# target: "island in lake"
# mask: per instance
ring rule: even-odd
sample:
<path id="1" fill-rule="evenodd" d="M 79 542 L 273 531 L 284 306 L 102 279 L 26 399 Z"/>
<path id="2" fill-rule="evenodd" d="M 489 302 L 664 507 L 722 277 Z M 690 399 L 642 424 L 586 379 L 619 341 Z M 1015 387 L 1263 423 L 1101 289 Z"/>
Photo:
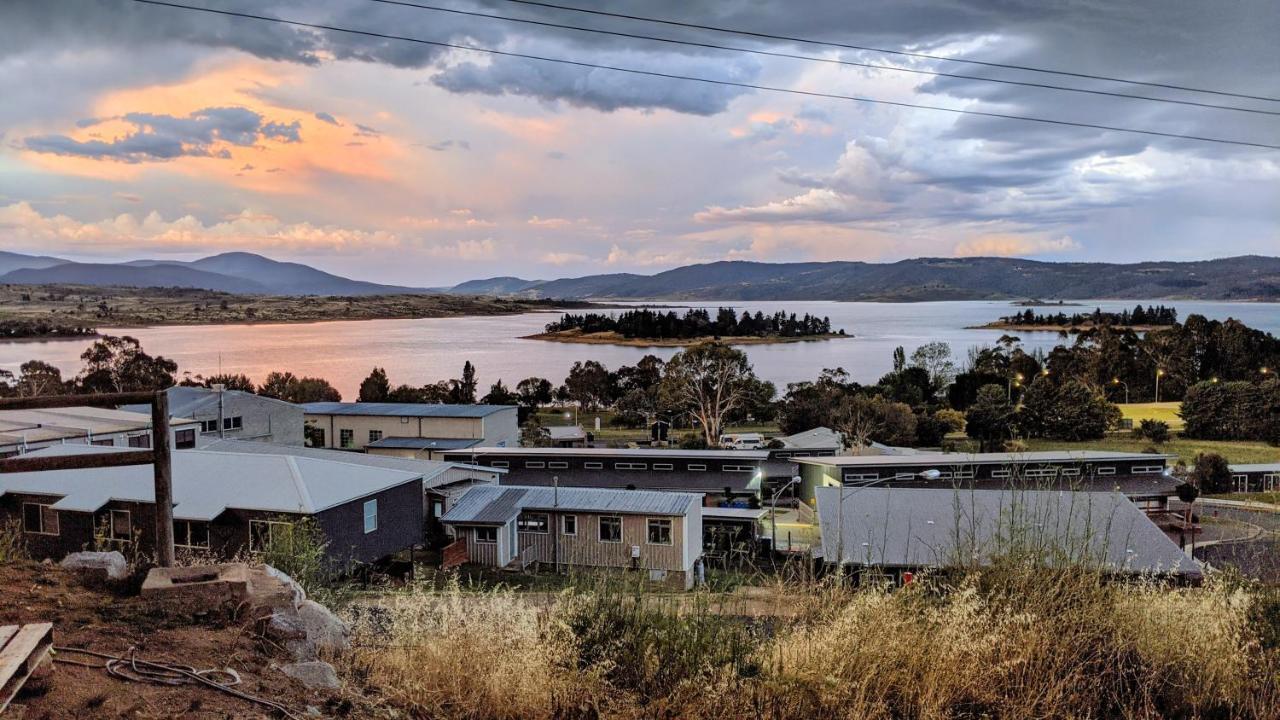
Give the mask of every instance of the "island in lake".
<path id="1" fill-rule="evenodd" d="M 1041 314 L 1029 309 L 971 329 L 992 329 L 1034 331 L 1069 332 L 1077 333 L 1106 326 L 1115 329 L 1142 332 L 1173 326 L 1177 321 L 1177 312 L 1175 308 L 1161 305 L 1144 307 L 1138 304 L 1134 309 L 1117 312 L 1106 312 L 1096 309 L 1091 313 L 1074 313 L 1069 315 L 1064 312 Z"/>
<path id="2" fill-rule="evenodd" d="M 739 317 L 732 308 L 720 307 L 713 319 L 708 309 L 689 309 L 682 316 L 673 311 L 657 312 L 647 308 L 626 311 L 619 314 L 565 314 L 558 321 L 547 324 L 544 332 L 524 338 L 558 342 L 644 346 L 684 346 L 712 340 L 735 345 L 781 343 L 853 337 L 841 329 L 833 331 L 829 318 L 780 312 L 768 315 L 758 311 L 753 315 L 744 311 Z"/>

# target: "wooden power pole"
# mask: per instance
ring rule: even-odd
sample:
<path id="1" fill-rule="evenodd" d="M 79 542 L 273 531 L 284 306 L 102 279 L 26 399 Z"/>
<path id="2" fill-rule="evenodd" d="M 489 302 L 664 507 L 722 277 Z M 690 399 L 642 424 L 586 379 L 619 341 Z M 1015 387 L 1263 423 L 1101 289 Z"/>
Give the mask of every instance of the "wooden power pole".
<path id="1" fill-rule="evenodd" d="M 167 394 L 163 389 L 155 392 L 151 403 L 152 419 L 152 433 L 154 480 L 154 495 L 156 510 L 156 538 L 157 562 L 160 567 L 172 567 L 175 562 L 173 508 L 172 469 L 168 401 Z"/>

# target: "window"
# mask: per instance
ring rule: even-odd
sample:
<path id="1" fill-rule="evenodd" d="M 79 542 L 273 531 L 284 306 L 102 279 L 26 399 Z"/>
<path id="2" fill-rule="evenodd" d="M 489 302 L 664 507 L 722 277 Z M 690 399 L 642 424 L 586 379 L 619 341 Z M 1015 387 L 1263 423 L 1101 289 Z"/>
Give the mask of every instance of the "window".
<path id="1" fill-rule="evenodd" d="M 643 470 L 647 469 L 647 463 L 615 463 L 614 465 L 615 469 L 624 470 Z"/>
<path id="2" fill-rule="evenodd" d="M 601 516 L 599 519 L 599 542 L 620 543 L 622 540 L 622 518 L 619 516 Z"/>
<path id="3" fill-rule="evenodd" d="M 527 469 L 543 469 L 546 467 L 546 463 L 543 461 L 526 461 L 523 466 Z"/>
<path id="4" fill-rule="evenodd" d="M 957 479 L 973 479 L 975 476 L 975 471 L 972 469 L 968 469 L 966 470 L 957 470 L 953 473 L 953 477 Z"/>
<path id="5" fill-rule="evenodd" d="M 497 536 L 498 528 L 494 527 L 477 527 L 475 530 L 475 538 L 477 543 L 493 544 L 497 542 Z"/>
<path id="6" fill-rule="evenodd" d="M 191 548 L 206 549 L 210 548 L 208 526 L 207 522 L 184 520 L 174 520 L 174 542 L 176 546 Z"/>
<path id="7" fill-rule="evenodd" d="M 577 517 L 574 515 L 566 515 L 561 517 L 562 525 L 562 534 L 568 536 L 577 536 Z"/>
<path id="8" fill-rule="evenodd" d="M 546 534 L 549 532 L 549 522 L 548 515 L 539 513 L 520 514 L 517 520 L 517 528 L 519 532 Z"/>
<path id="9" fill-rule="evenodd" d="M 1051 467 L 1049 468 L 1030 468 L 1024 470 L 1024 476 L 1027 478 L 1038 478 L 1053 477 L 1057 475 L 1058 469 Z"/>
<path id="10" fill-rule="evenodd" d="M 1060 469 L 1060 473 L 1062 476 L 1071 477 L 1080 476 L 1080 467 L 1065 467 Z"/>
<path id="11" fill-rule="evenodd" d="M 1114 475 L 1116 472 L 1116 468 L 1113 466 L 1104 466 L 1096 468 L 1096 473 L 1099 475 Z"/>
<path id="12" fill-rule="evenodd" d="M 312 437 L 311 442 L 308 446 L 313 447 L 326 447 L 326 438 L 325 429 L 312 426 L 310 432 Z"/>
<path id="13" fill-rule="evenodd" d="M 250 552 L 262 552 L 276 542 L 281 541 L 288 537 L 289 528 L 293 525 L 289 522 L 279 521 L 250 520 Z"/>
<path id="14" fill-rule="evenodd" d="M 131 513 L 126 510 L 110 510 L 110 514 L 108 526 L 108 539 L 119 542 L 129 542 L 132 538 Z"/>
<path id="15" fill-rule="evenodd" d="M 584 469 L 593 470 L 599 470 L 603 469 L 603 462 L 585 462 L 583 466 Z"/>
<path id="16" fill-rule="evenodd" d="M 400 419 L 400 423 L 403 424 L 407 424 L 411 421 L 409 417 L 401 417 Z"/>
<path id="17" fill-rule="evenodd" d="M 137 435 L 129 437 L 127 443 L 130 448 L 151 448 L 151 436 L 143 434 L 145 435 Z"/>
<path id="18" fill-rule="evenodd" d="M 368 430 L 368 442 L 371 444 L 376 442 L 382 439 L 383 435 L 383 431 L 379 430 Z"/>
<path id="19" fill-rule="evenodd" d="M 999 479 L 1009 478 L 1011 475 L 1011 471 L 1005 467 L 1000 469 L 996 469 L 992 471 L 991 476 L 992 478 Z"/>
<path id="20" fill-rule="evenodd" d="M 51 505 L 35 503 L 23 503 L 23 521 L 24 531 L 28 533 L 52 535 L 59 534 L 58 511 L 53 509 Z"/>
<path id="21" fill-rule="evenodd" d="M 669 463 L 654 463 L 653 466 L 653 470 L 657 471 L 661 470 L 664 471 L 668 471 L 673 470 L 673 464 Z"/>
<path id="22" fill-rule="evenodd" d="M 240 429 L 243 427 L 242 416 L 232 416 L 230 417 L 224 417 L 223 422 L 223 430 L 231 430 Z"/>
<path id="23" fill-rule="evenodd" d="M 722 471 L 727 472 L 754 472 L 757 468 L 746 465 L 722 465 Z"/>
<path id="24" fill-rule="evenodd" d="M 109 438 L 105 439 L 91 440 L 91 445 L 98 446 L 114 446 L 114 439 Z"/>
<path id="25" fill-rule="evenodd" d="M 1248 492 L 1249 488 L 1248 477 L 1246 474 L 1232 474 L 1233 490 L 1236 492 Z"/>
<path id="26" fill-rule="evenodd" d="M 204 420 L 200 421 L 200 429 L 202 433 L 213 433 L 218 431 L 218 422 L 215 418 L 211 420 Z"/>
<path id="27" fill-rule="evenodd" d="M 174 434 L 174 445 L 176 449 L 191 449 L 195 447 L 196 441 L 196 430 L 193 428 L 177 430 Z"/>
<path id="28" fill-rule="evenodd" d="M 1131 474 L 1158 474 L 1164 471 L 1164 466 L 1160 465 L 1153 465 L 1149 466 L 1133 466 L 1131 470 Z"/>
<path id="29" fill-rule="evenodd" d="M 688 464 L 686 468 L 690 471 L 706 471 L 707 467 L 705 464 Z"/>
<path id="30" fill-rule="evenodd" d="M 378 526 L 377 509 L 377 499 L 372 499 L 363 503 L 363 517 L 364 533 L 368 534 L 377 530 Z"/>
<path id="31" fill-rule="evenodd" d="M 495 460 L 490 463 L 491 467 L 502 468 L 509 468 L 509 462 L 507 461 Z"/>
<path id="32" fill-rule="evenodd" d="M 672 521 L 669 519 L 660 519 L 650 518 L 647 522 L 647 540 L 648 544 L 661 545 L 672 545 Z"/>
<path id="33" fill-rule="evenodd" d="M 857 481 L 862 482 L 878 480 L 880 475 L 877 473 L 854 473 L 846 472 L 843 476 L 844 481 Z"/>
<path id="34" fill-rule="evenodd" d="M 351 429 L 339 429 L 340 447 L 345 448 L 352 448 L 354 445 L 354 431 Z"/>
<path id="35" fill-rule="evenodd" d="M 911 480 L 916 477 L 916 473 L 908 472 L 896 472 L 893 477 L 894 480 Z"/>
<path id="36" fill-rule="evenodd" d="M 549 462 L 547 465 L 548 469 L 568 469 L 568 462 L 558 461 L 560 462 Z"/>

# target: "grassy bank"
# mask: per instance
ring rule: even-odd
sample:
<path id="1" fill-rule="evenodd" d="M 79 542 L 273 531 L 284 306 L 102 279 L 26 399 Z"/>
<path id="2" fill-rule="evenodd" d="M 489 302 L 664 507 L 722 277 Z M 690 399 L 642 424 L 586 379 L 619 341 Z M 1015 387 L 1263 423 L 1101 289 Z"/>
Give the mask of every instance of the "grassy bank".
<path id="1" fill-rule="evenodd" d="M 348 676 L 413 717 L 452 718 L 655 717 L 883 718 L 1210 717 L 1272 718 L 1280 704 L 1280 599 L 1275 590 L 1215 580 L 1203 588 L 1171 589 L 1154 583 L 1116 584 L 1089 570 L 1032 568 L 1008 565 L 948 578 L 933 575 L 898 591 L 841 589 L 825 583 L 796 589 L 787 596 L 791 612 L 766 622 L 744 620 L 684 602 L 678 613 L 618 587 L 596 586 L 564 592 L 550 602 L 529 603 L 513 592 L 404 592 L 355 618 L 355 649 L 343 667 Z"/>
<path id="2" fill-rule="evenodd" d="M 1280 448 L 1258 441 L 1226 441 L 1196 440 L 1177 437 L 1157 445 L 1146 439 L 1134 437 L 1127 433 L 1116 433 L 1099 440 L 1079 442 L 1068 442 L 1052 440 L 1024 440 L 1028 450 L 1102 450 L 1132 452 L 1142 452 L 1154 447 L 1158 452 L 1173 455 L 1190 464 L 1200 452 L 1221 454 L 1230 463 L 1256 463 L 1280 461 Z"/>
<path id="3" fill-rule="evenodd" d="M 1118 405 L 1124 418 L 1132 421 L 1135 427 L 1144 419 L 1158 420 L 1167 423 L 1172 431 L 1180 431 L 1184 425 L 1183 420 L 1178 413 L 1181 406 L 1181 402 L 1166 402 L 1136 403 Z"/>

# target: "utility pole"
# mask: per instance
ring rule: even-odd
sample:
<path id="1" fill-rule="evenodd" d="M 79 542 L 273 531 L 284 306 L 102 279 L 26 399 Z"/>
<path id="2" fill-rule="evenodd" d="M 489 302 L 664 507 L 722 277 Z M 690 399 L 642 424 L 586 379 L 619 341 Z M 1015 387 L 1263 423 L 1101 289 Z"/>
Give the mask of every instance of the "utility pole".
<path id="1" fill-rule="evenodd" d="M 225 385 L 220 383 L 213 385 L 213 390 L 218 393 L 218 435 L 219 439 L 225 438 L 225 428 L 224 395 Z"/>
<path id="2" fill-rule="evenodd" d="M 152 401 L 152 422 L 154 477 L 154 496 L 156 511 L 156 540 L 157 560 L 159 567 L 172 567 L 175 562 L 173 514 L 172 469 L 170 439 L 168 396 L 164 390 L 157 390 Z"/>

